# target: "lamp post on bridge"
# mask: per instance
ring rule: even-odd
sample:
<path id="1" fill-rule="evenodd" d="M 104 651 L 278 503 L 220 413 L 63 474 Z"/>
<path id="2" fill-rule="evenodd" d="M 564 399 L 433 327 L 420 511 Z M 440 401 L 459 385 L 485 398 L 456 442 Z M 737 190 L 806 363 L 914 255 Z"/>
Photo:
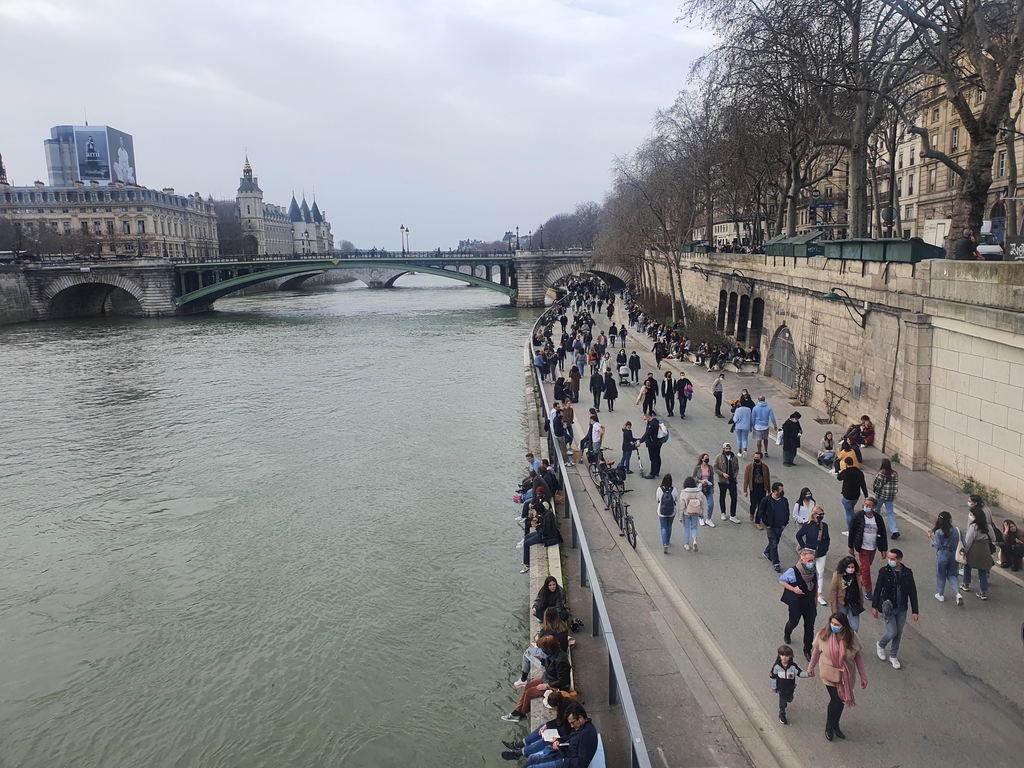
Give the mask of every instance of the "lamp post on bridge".
<path id="1" fill-rule="evenodd" d="M 404 256 L 406 249 L 405 244 L 406 242 L 405 237 L 406 229 L 404 224 L 400 226 L 401 238 L 401 251 Z"/>

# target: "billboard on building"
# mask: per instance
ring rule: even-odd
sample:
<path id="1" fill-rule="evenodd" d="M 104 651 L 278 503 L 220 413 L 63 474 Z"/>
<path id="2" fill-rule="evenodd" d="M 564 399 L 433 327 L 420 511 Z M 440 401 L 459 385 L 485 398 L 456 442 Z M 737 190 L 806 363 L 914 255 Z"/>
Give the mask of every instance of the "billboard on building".
<path id="1" fill-rule="evenodd" d="M 128 185 L 136 185 L 135 162 L 132 136 L 123 132 L 107 127 L 106 132 L 108 141 L 109 155 L 111 162 L 111 180 L 115 182 L 121 182 Z"/>
<path id="2" fill-rule="evenodd" d="M 74 131 L 79 177 L 82 181 L 97 181 L 101 183 L 109 183 L 111 179 L 111 169 L 110 156 L 105 127 L 76 127 Z"/>
<path id="3" fill-rule="evenodd" d="M 116 182 L 132 185 L 138 184 L 136 176 L 133 139 L 131 135 L 106 126 L 74 126 L 72 130 L 79 179 L 83 181 L 96 181 L 102 184 L 110 184 Z"/>

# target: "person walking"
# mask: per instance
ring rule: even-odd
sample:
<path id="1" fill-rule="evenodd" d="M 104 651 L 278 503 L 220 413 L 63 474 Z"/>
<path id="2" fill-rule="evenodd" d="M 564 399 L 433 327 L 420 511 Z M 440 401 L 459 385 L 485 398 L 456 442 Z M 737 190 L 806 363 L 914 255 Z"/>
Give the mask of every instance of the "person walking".
<path id="1" fill-rule="evenodd" d="M 666 415 L 671 418 L 674 414 L 675 390 L 672 371 L 666 371 L 661 384 L 661 394 L 666 406 Z"/>
<path id="2" fill-rule="evenodd" d="M 693 553 L 698 551 L 697 536 L 699 522 L 704 520 L 708 510 L 707 498 L 696 482 L 693 477 L 689 476 L 685 478 L 679 500 L 681 507 L 680 519 L 684 527 L 684 549 L 689 550 L 691 545 Z"/>
<path id="3" fill-rule="evenodd" d="M 968 528 L 964 536 L 964 546 L 966 557 L 961 585 L 961 591 L 966 592 L 970 591 L 972 569 L 978 570 L 980 591 L 976 594 L 982 601 L 987 600 L 988 576 L 994 562 L 991 550 L 994 541 L 981 498 L 976 495 L 970 495 L 969 500 Z"/>
<path id="4" fill-rule="evenodd" d="M 886 510 L 890 536 L 894 540 L 898 540 L 900 536 L 894 510 L 894 500 L 898 492 L 899 476 L 897 472 L 893 470 L 890 459 L 886 458 L 881 461 L 879 471 L 874 479 L 872 489 L 875 497 Z"/>
<path id="5" fill-rule="evenodd" d="M 952 523 L 952 517 L 948 511 L 943 511 L 939 513 L 933 528 L 927 534 L 932 546 L 936 551 L 936 581 L 937 591 L 934 596 L 940 603 L 945 601 L 945 585 L 949 584 L 953 592 L 957 606 L 963 606 L 964 601 L 960 589 L 958 574 L 958 566 L 955 556 L 961 540 L 960 532 Z"/>
<path id="6" fill-rule="evenodd" d="M 631 381 L 635 383 L 639 384 L 639 372 L 641 368 L 641 360 L 636 350 L 634 350 L 629 357 L 628 366 L 630 373 Z"/>
<path id="7" fill-rule="evenodd" d="M 673 487 L 673 480 L 670 473 L 666 473 L 656 491 L 656 501 L 664 554 L 668 554 L 673 525 L 675 520 L 680 498 L 680 492 Z M 684 548 L 689 551 L 690 547 L 687 543 Z"/>
<path id="8" fill-rule="evenodd" d="M 913 622 L 917 622 L 919 618 L 918 596 L 912 570 L 903 565 L 903 552 L 899 549 L 893 548 L 888 551 L 888 564 L 881 567 L 876 580 L 876 587 L 872 604 L 872 614 L 876 619 L 882 611 L 886 626 L 886 632 L 876 645 L 876 651 L 880 660 L 886 661 L 886 647 L 890 646 L 888 658 L 893 668 L 899 670 L 901 666 L 898 655 L 909 604 Z"/>
<path id="9" fill-rule="evenodd" d="M 714 469 L 719 487 L 719 496 L 722 520 L 730 519 L 734 523 L 739 524 L 740 522 L 736 517 L 737 495 L 739 464 L 738 457 L 733 453 L 729 443 L 724 443 L 721 454 L 717 456 L 714 462 Z M 727 517 L 726 510 L 726 496 L 728 492 L 730 499 L 730 510 Z"/>
<path id="10" fill-rule="evenodd" d="M 770 689 L 777 694 L 779 699 L 779 719 L 782 724 L 789 725 L 786 712 L 787 706 L 793 701 L 797 678 L 807 678 L 807 673 L 800 669 L 793 661 L 793 649 L 788 645 L 781 645 L 778 650 L 777 658 L 770 672 Z"/>
<path id="11" fill-rule="evenodd" d="M 783 588 L 781 600 L 788 606 L 789 614 L 784 630 L 784 640 L 787 644 L 791 643 L 791 635 L 799 622 L 803 619 L 803 650 L 806 658 L 811 659 L 814 634 L 814 624 L 817 612 L 816 599 L 818 588 L 814 562 L 814 549 L 801 549 L 797 564 L 787 570 L 780 576 L 779 581 Z"/>
<path id="12" fill-rule="evenodd" d="M 830 589 L 830 605 L 832 613 L 842 613 L 847 617 L 849 624 L 854 631 L 859 631 L 859 615 L 865 611 L 865 607 L 857 558 L 850 556 L 845 556 L 838 564 L 832 578 Z"/>
<path id="13" fill-rule="evenodd" d="M 745 458 L 750 432 L 752 428 L 752 408 L 741 398 L 739 402 L 733 411 L 732 420 L 736 437 L 737 449 L 741 458 Z"/>
<path id="14" fill-rule="evenodd" d="M 862 645 L 857 633 L 851 627 L 846 615 L 842 613 L 833 613 L 828 624 L 817 633 L 814 639 L 811 661 L 807 673 L 809 677 L 814 677 L 816 668 L 821 664 L 820 675 L 829 696 L 826 721 L 825 736 L 827 740 L 847 738 L 840 728 L 840 720 L 845 707 L 855 705 L 854 689 L 856 674 L 860 674 L 861 688 L 866 689 L 868 682 L 863 660 Z"/>
<path id="15" fill-rule="evenodd" d="M 595 368 L 591 375 L 588 387 L 594 398 L 594 405 L 595 411 L 600 412 L 600 407 L 601 398 L 604 388 L 604 376 Z"/>
<path id="16" fill-rule="evenodd" d="M 660 421 L 649 413 L 645 413 L 644 418 L 646 425 L 645 434 L 636 442 L 646 444 L 649 455 L 650 463 L 649 475 L 641 475 L 646 479 L 656 479 L 660 475 L 661 463 L 661 448 L 662 444 L 659 435 Z"/>
<path id="17" fill-rule="evenodd" d="M 686 377 L 684 372 L 681 370 L 675 384 L 675 393 L 678 400 L 679 408 L 680 418 L 685 418 L 686 408 L 690 399 L 692 399 L 693 387 L 692 382 Z"/>
<path id="18" fill-rule="evenodd" d="M 618 396 L 618 389 L 612 373 L 609 371 L 604 374 L 603 390 L 604 398 L 607 404 L 609 413 L 614 410 L 614 403 Z"/>
<path id="19" fill-rule="evenodd" d="M 830 539 L 828 526 L 824 521 L 824 511 L 822 507 L 815 505 L 812 510 L 808 521 L 797 530 L 796 539 L 799 546 L 804 549 L 811 549 L 815 551 L 815 566 L 817 575 L 818 591 L 817 599 L 819 605 L 824 606 L 828 604 L 823 597 L 824 573 L 825 559 L 830 546 Z M 799 502 L 794 509 L 801 507 Z"/>
<path id="20" fill-rule="evenodd" d="M 660 370 L 662 366 L 662 361 L 666 355 L 665 344 L 659 340 L 653 345 L 652 351 L 655 357 L 657 368 Z"/>
<path id="21" fill-rule="evenodd" d="M 763 526 L 756 517 L 758 507 L 762 499 L 768 495 L 772 484 L 770 470 L 763 461 L 762 452 L 758 451 L 754 453 L 752 462 L 747 465 L 744 472 L 743 496 L 750 499 L 749 517 L 750 521 L 755 523 L 758 530 L 762 530 Z"/>
<path id="22" fill-rule="evenodd" d="M 714 383 L 712 389 L 715 400 L 715 415 L 719 418 L 725 418 L 721 412 L 722 401 L 724 392 L 724 382 L 725 376 L 723 372 Z"/>
<path id="23" fill-rule="evenodd" d="M 622 348 L 625 348 L 627 335 L 627 328 L 624 323 L 619 330 L 619 335 Z"/>
<path id="24" fill-rule="evenodd" d="M 780 482 L 774 482 L 771 487 L 771 493 L 760 501 L 756 517 L 758 521 L 765 527 L 768 543 L 762 555 L 773 565 L 776 572 L 782 572 L 778 553 L 778 545 L 782 534 L 790 519 L 790 512 L 789 503 L 784 494 L 784 485 Z"/>
<path id="25" fill-rule="evenodd" d="M 561 416 L 565 433 L 566 445 L 571 446 L 574 441 L 574 431 L 573 427 L 574 421 L 574 410 L 572 407 L 570 399 L 565 399 L 561 411 Z"/>
<path id="26" fill-rule="evenodd" d="M 810 521 L 812 513 L 816 506 L 811 490 L 805 486 L 800 492 L 798 498 L 793 507 L 792 516 L 797 529 Z"/>
<path id="27" fill-rule="evenodd" d="M 758 401 L 752 410 L 753 430 L 757 450 L 762 452 L 763 457 L 768 458 L 769 432 L 769 424 L 777 428 L 775 416 L 771 406 L 767 404 L 764 395 L 758 397 Z"/>
<path id="28" fill-rule="evenodd" d="M 797 452 L 800 446 L 800 439 L 802 432 L 800 425 L 801 414 L 795 411 L 784 424 L 782 428 L 783 438 L 782 442 L 783 454 L 783 466 L 794 466 Z"/>
<path id="29" fill-rule="evenodd" d="M 864 474 L 854 463 L 853 459 L 847 455 L 844 460 L 844 468 L 836 476 L 838 481 L 842 483 L 841 500 L 846 516 L 847 531 L 850 531 L 855 507 L 862 493 L 866 499 L 868 495 Z"/>
<path id="30" fill-rule="evenodd" d="M 714 483 L 715 473 L 708 453 L 703 453 L 698 459 L 692 474 L 697 487 L 704 493 L 707 505 L 706 520 L 699 521 L 699 525 L 706 525 L 713 528 L 715 527 L 712 517 L 714 510 Z"/>
<path id="31" fill-rule="evenodd" d="M 652 378 L 648 378 L 644 382 L 637 397 L 636 404 L 642 404 L 642 410 L 645 415 L 653 415 L 656 404 L 658 390 L 657 385 Z"/>
<path id="32" fill-rule="evenodd" d="M 626 421 L 622 428 L 622 457 L 617 467 L 625 471 L 626 475 L 634 473 L 630 469 L 630 461 L 637 444 L 632 432 L 632 426 L 630 421 Z"/>
<path id="33" fill-rule="evenodd" d="M 888 545 L 885 525 L 881 516 L 875 513 L 875 500 L 870 498 L 865 500 L 863 510 L 854 514 L 849 531 L 849 554 L 859 558 L 860 568 L 866 599 L 872 601 L 871 567 L 877 551 L 884 559 L 887 553 Z"/>

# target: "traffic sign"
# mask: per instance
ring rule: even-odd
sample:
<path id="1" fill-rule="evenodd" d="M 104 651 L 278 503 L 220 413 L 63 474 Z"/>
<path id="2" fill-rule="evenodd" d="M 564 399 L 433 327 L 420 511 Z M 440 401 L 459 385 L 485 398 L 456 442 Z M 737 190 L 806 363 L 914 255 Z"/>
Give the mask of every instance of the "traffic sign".
<path id="1" fill-rule="evenodd" d="M 811 194 L 811 196 L 812 200 L 817 201 L 820 197 L 820 191 L 817 189 L 812 189 Z"/>

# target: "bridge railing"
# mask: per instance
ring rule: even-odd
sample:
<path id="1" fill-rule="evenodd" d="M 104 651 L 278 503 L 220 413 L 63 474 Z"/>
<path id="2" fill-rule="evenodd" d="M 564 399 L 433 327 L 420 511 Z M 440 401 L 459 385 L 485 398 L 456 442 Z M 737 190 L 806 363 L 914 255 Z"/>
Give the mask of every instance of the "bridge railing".
<path id="1" fill-rule="evenodd" d="M 169 259 L 173 264 L 212 264 L 242 262 L 240 263 L 298 261 L 322 261 L 334 259 L 350 259 L 425 260 L 448 259 L 464 261 L 474 259 L 490 260 L 497 259 L 507 260 L 514 256 L 509 251 L 481 252 L 430 251 L 420 252 L 356 251 L 354 252 L 335 252 L 328 254 L 285 254 L 263 255 L 225 255 L 214 257 L 177 257 Z"/>
<path id="2" fill-rule="evenodd" d="M 594 637 L 603 636 L 608 658 L 609 704 L 621 703 L 622 713 L 630 735 L 632 768 L 653 768 L 650 759 L 618 647 L 615 633 L 610 619 L 597 573 L 568 476 L 564 456 L 554 437 L 554 431 L 550 429 L 547 433 L 549 454 L 554 457 L 566 496 L 566 518 L 571 518 L 572 536 L 571 542 L 572 548 L 579 548 L 581 561 L 581 588 L 590 587 L 592 600 L 592 633 Z M 551 404 L 545 391 L 538 371 L 534 366 L 534 378 L 543 410 L 542 418 L 549 419 Z M 547 312 L 538 319 L 528 343 L 532 360 L 535 339 Z"/>

